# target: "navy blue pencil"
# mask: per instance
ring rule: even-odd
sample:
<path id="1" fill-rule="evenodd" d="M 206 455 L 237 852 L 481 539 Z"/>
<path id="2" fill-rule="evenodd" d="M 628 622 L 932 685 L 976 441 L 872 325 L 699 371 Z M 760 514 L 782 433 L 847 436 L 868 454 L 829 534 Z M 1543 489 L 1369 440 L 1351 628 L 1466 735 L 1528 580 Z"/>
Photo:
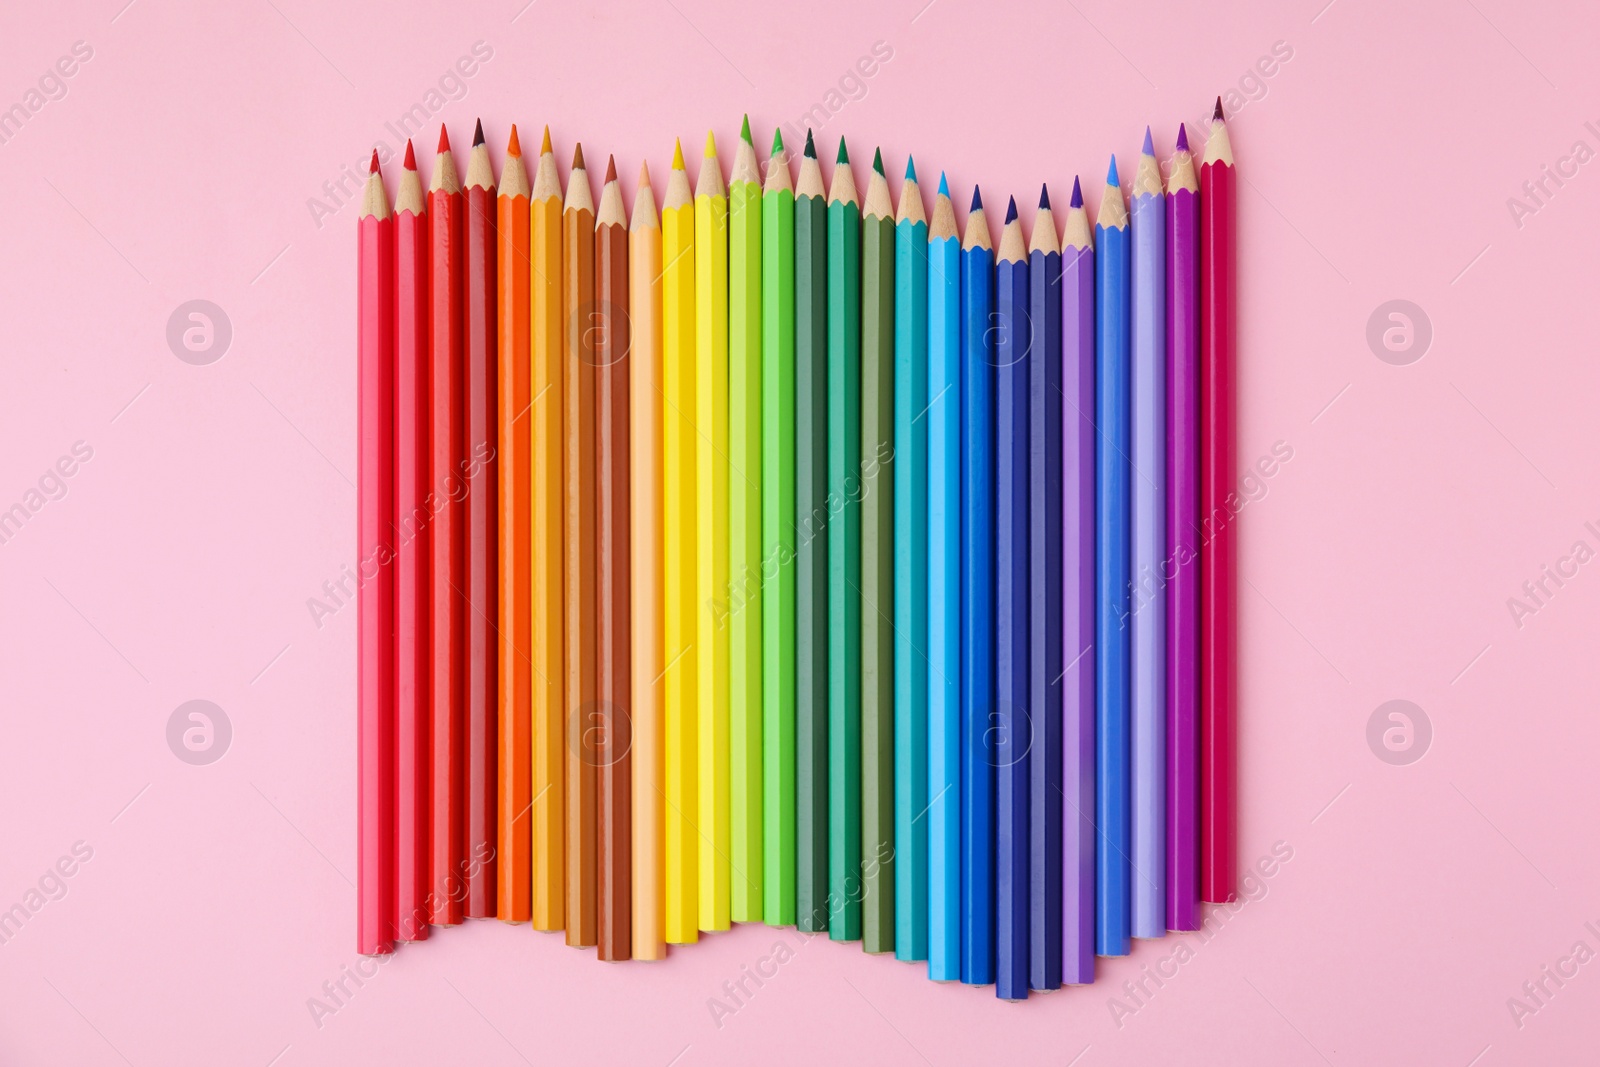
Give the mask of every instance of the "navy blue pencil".
<path id="1" fill-rule="evenodd" d="M 979 191 L 975 188 L 966 226 L 961 262 L 961 458 L 962 470 L 960 583 L 961 587 L 960 657 L 961 770 L 961 981 L 982 986 L 994 982 L 993 907 L 994 859 L 994 755 L 990 747 L 990 717 L 994 709 L 992 377 L 990 326 L 993 279 L 993 250 Z"/>
<path id="2" fill-rule="evenodd" d="M 1029 247 L 1029 317 L 1032 337 L 1029 357 L 1029 561 L 1030 585 L 1029 706 L 1033 715 L 1033 744 L 1030 750 L 1030 986 L 1039 990 L 1057 989 L 1062 985 L 1063 847 L 1063 582 L 1062 259 L 1047 187 L 1042 189 Z"/>
<path id="3" fill-rule="evenodd" d="M 1033 744 L 1035 723 L 1029 701 L 1029 603 L 1031 595 L 1029 573 L 1029 398 L 1030 352 L 1028 255 L 1013 198 L 1009 204 L 996 261 L 995 306 L 996 622 L 997 738 L 996 827 L 997 877 L 996 904 L 996 994 L 1003 1000 L 1025 1000 L 1029 991 L 1030 893 L 1029 864 L 1030 750 Z"/>
<path id="4" fill-rule="evenodd" d="M 1113 156 L 1096 226 L 1096 421 L 1100 432 L 1096 444 L 1096 744 L 1096 805 L 1101 835 L 1096 854 L 1096 952 L 1104 956 L 1128 955 L 1130 947 L 1131 804 L 1130 725 L 1130 481 L 1131 475 L 1130 256 L 1128 215 Z"/>

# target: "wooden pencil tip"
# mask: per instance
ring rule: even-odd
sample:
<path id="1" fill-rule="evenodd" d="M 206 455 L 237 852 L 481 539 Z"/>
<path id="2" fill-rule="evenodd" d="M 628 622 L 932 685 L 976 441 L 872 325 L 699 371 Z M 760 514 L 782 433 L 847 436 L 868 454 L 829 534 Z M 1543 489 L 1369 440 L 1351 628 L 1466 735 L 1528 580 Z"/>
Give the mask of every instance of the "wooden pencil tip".
<path id="1" fill-rule="evenodd" d="M 806 140 L 804 148 L 804 156 L 815 159 L 817 156 L 814 143 L 812 130 L 808 127 L 806 136 Z"/>
<path id="2" fill-rule="evenodd" d="M 1014 196 L 1009 198 L 1007 211 L 1004 222 L 1008 225 L 1017 220 L 1018 214 Z"/>
<path id="3" fill-rule="evenodd" d="M 581 141 L 575 144 L 575 151 L 571 170 L 579 170 L 586 169 L 582 150 Z"/>
<path id="4" fill-rule="evenodd" d="M 1224 119 L 1222 100 L 1220 94 L 1217 98 L 1213 114 L 1213 121 L 1223 121 Z"/>
<path id="5" fill-rule="evenodd" d="M 1047 183 L 1041 186 L 1041 193 L 1038 205 L 1038 208 L 1042 210 L 1049 210 L 1051 206 L 1049 199 Z"/>
<path id="6" fill-rule="evenodd" d="M 441 123 L 441 130 L 437 149 L 437 153 L 442 154 L 450 150 L 447 128 Z"/>
<path id="7" fill-rule="evenodd" d="M 377 149 L 375 147 L 371 157 L 369 174 L 378 174 L 380 170 L 379 157 Z"/>
<path id="8" fill-rule="evenodd" d="M 681 143 L 681 138 L 675 141 L 675 147 L 674 154 L 671 166 L 673 170 L 684 170 L 685 166 Z"/>
<path id="9" fill-rule="evenodd" d="M 1070 201 L 1070 207 L 1075 208 L 1082 208 L 1084 202 L 1079 178 L 1075 176 L 1073 189 Z"/>
<path id="10" fill-rule="evenodd" d="M 480 118 L 476 122 L 474 137 L 472 144 L 474 148 L 484 144 L 484 135 Z"/>
<path id="11" fill-rule="evenodd" d="M 520 158 L 521 154 L 520 145 L 516 124 L 512 123 L 511 130 L 507 150 L 507 155 L 511 157 L 516 157 Z"/>
<path id="12" fill-rule="evenodd" d="M 553 151 L 549 127 L 546 125 L 543 132 L 543 139 L 541 149 L 541 155 L 546 154 L 551 154 Z"/>
<path id="13" fill-rule="evenodd" d="M 416 167 L 414 152 L 412 141 L 408 138 L 406 148 L 406 152 L 403 163 L 404 169 L 415 171 Z"/>
<path id="14" fill-rule="evenodd" d="M 617 180 L 617 176 L 614 155 L 608 157 L 608 163 L 604 179 L 605 183 L 609 183 Z"/>
<path id="15" fill-rule="evenodd" d="M 748 114 L 743 115 L 743 121 L 740 135 L 742 140 L 753 145 Z"/>
<path id="16" fill-rule="evenodd" d="M 1189 147 L 1185 124 L 1180 123 L 1180 128 L 1177 136 L 1176 145 L 1176 149 L 1182 151 L 1188 151 Z"/>
<path id="17" fill-rule="evenodd" d="M 642 161 L 639 177 L 639 186 L 644 187 L 649 186 L 651 181 L 647 161 Z"/>

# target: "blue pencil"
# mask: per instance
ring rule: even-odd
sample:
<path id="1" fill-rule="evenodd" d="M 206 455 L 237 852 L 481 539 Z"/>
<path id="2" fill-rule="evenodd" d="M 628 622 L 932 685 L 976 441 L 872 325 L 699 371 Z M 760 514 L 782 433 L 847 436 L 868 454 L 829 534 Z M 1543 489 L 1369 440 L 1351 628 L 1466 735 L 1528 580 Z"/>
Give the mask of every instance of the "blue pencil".
<path id="1" fill-rule="evenodd" d="M 1042 188 L 1029 248 L 1029 316 L 1031 327 L 1029 362 L 1029 706 L 1034 717 L 1033 745 L 1030 751 L 1030 986 L 1044 991 L 1062 986 L 1063 683 L 1062 634 L 1063 617 L 1062 402 L 1062 257 L 1047 188 Z"/>
<path id="2" fill-rule="evenodd" d="M 992 361 L 990 326 L 993 280 L 993 251 L 979 191 L 975 187 L 963 243 L 961 281 L 961 352 L 962 374 L 961 437 L 961 629 L 960 633 L 961 753 L 961 978 L 964 983 L 981 985 L 994 982 L 993 907 L 994 851 L 994 755 L 991 749 L 990 718 L 994 710 L 993 554 Z"/>
<path id="3" fill-rule="evenodd" d="M 1029 863 L 1030 754 L 1035 725 L 1029 700 L 1029 383 L 1030 353 L 1028 257 L 1014 198 L 1009 203 L 996 262 L 995 440 L 996 584 L 996 779 L 996 840 L 997 862 L 996 915 L 996 996 L 1009 1000 L 1026 999 L 1029 989 L 1030 900 Z"/>
<path id="4" fill-rule="evenodd" d="M 1086 984 L 1094 981 L 1095 937 L 1096 790 L 1095 699 L 1095 455 L 1095 256 L 1092 236 L 1079 182 L 1075 179 L 1064 236 L 1062 333 L 1064 570 L 1063 653 L 1064 808 L 1063 819 L 1063 984 Z"/>
<path id="5" fill-rule="evenodd" d="M 1117 957 L 1129 953 L 1130 919 L 1129 603 L 1130 437 L 1129 299 L 1130 270 L 1128 218 L 1113 156 L 1095 229 L 1096 259 L 1096 419 L 1100 433 L 1096 446 L 1096 674 L 1097 810 L 1101 835 L 1097 850 L 1097 954 Z"/>
<path id="6" fill-rule="evenodd" d="M 1162 180 L 1148 128 L 1134 181 L 1131 214 L 1131 289 L 1130 306 L 1132 463 L 1134 471 L 1131 518 L 1132 619 L 1130 741 L 1131 746 L 1132 936 L 1143 938 L 1163 937 L 1166 932 L 1165 863 L 1166 688 L 1165 681 L 1165 487 L 1166 483 L 1165 336 L 1165 199 Z"/>
<path id="7" fill-rule="evenodd" d="M 926 659 L 928 616 L 928 425 L 924 416 L 928 400 L 928 226 L 912 160 L 908 159 L 895 225 L 894 484 L 894 724 L 895 958 L 912 962 L 929 958 L 928 820 L 928 675 Z"/>
<path id="8" fill-rule="evenodd" d="M 953 981 L 961 978 L 961 860 L 960 673 L 961 415 L 961 250 L 946 178 L 942 173 L 928 237 L 928 471 L 928 759 L 929 911 L 928 978 L 938 981 Z"/>

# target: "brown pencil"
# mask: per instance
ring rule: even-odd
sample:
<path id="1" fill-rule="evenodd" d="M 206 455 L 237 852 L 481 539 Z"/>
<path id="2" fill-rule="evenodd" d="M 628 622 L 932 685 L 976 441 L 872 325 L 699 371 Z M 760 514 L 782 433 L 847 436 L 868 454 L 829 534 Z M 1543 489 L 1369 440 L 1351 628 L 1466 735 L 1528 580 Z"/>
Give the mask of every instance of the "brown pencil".
<path id="1" fill-rule="evenodd" d="M 595 709 L 594 700 L 594 334 L 593 329 L 595 216 L 592 196 L 580 143 L 576 148 L 563 211 L 563 299 L 565 391 L 563 429 L 563 568 L 566 645 L 563 673 L 567 718 L 566 777 L 566 943 L 581 947 L 596 945 Z"/>
<path id="2" fill-rule="evenodd" d="M 597 709 L 602 717 L 597 738 L 597 860 L 598 954 L 601 960 L 631 959 L 631 745 L 629 471 L 630 329 L 627 219 L 613 159 L 609 159 L 596 220 L 595 247 L 595 365 L 596 687 Z"/>

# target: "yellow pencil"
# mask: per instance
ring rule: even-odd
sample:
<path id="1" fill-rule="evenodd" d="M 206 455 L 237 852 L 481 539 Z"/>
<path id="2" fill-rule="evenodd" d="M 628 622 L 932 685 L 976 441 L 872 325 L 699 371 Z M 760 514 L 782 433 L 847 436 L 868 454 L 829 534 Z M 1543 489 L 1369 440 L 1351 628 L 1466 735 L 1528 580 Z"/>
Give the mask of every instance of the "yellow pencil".
<path id="1" fill-rule="evenodd" d="M 695 424 L 695 277 L 694 204 L 679 143 L 676 147 L 662 210 L 663 482 L 665 713 L 665 940 L 669 943 L 690 943 L 698 939 L 697 731 L 696 566 L 694 501 L 698 436 Z"/>
<path id="2" fill-rule="evenodd" d="M 532 623 L 531 627 L 533 748 L 532 759 L 532 926 L 539 930 L 562 930 L 565 924 L 564 741 L 563 659 L 564 653 L 562 438 L 563 430 L 562 190 L 547 127 L 533 184 L 530 207 L 532 370 L 531 441 Z"/>
<path id="3" fill-rule="evenodd" d="M 640 961 L 664 959 L 664 866 L 662 673 L 666 662 L 663 652 L 662 443 L 662 232 L 647 166 L 642 165 L 629 236 L 630 426 L 630 524 L 632 815 L 632 956 Z"/>
<path id="4" fill-rule="evenodd" d="M 708 134 L 694 199 L 695 296 L 695 422 L 698 433 L 696 515 L 697 578 L 695 604 L 699 658 L 698 790 L 699 829 L 703 837 L 699 866 L 699 926 L 706 931 L 730 929 L 731 784 L 730 779 L 730 636 L 723 604 L 727 602 L 729 556 L 728 475 L 728 199 L 712 133 Z"/>

